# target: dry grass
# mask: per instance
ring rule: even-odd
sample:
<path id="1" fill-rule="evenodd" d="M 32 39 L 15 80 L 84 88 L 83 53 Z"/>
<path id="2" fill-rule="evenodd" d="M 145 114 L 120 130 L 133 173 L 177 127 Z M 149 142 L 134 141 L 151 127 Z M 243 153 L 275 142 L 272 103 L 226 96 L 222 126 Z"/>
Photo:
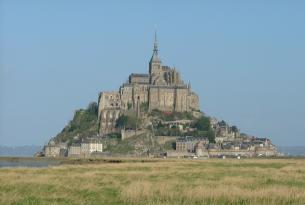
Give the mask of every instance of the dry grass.
<path id="1" fill-rule="evenodd" d="M 143 163 L 137 162 L 68 165 L 46 168 L 34 168 L 0 169 L 0 204 L 108 204 L 138 204 L 165 205 L 170 204 L 179 205 L 200 204 L 227 205 L 231 204 L 250 205 L 260 205 L 305 204 L 305 160 L 299 159 L 284 160 L 276 159 L 261 160 L 256 159 L 242 160 L 215 160 L 169 160 Z"/>

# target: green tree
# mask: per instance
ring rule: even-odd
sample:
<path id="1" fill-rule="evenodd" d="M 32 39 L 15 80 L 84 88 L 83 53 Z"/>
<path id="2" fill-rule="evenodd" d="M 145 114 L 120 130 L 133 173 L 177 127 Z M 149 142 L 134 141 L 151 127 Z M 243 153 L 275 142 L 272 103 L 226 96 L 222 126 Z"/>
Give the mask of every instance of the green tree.
<path id="1" fill-rule="evenodd" d="M 234 133 L 238 132 L 238 130 L 237 126 L 232 126 L 231 129 Z"/>
<path id="2" fill-rule="evenodd" d="M 194 127 L 201 131 L 207 131 L 211 128 L 210 123 L 210 121 L 208 117 L 203 116 L 199 119 L 198 120 L 197 122 L 196 122 Z"/>
<path id="3" fill-rule="evenodd" d="M 87 108 L 87 111 L 90 113 L 97 115 L 98 115 L 98 106 L 96 102 L 93 102 L 89 103 L 89 104 Z"/>
<path id="4" fill-rule="evenodd" d="M 207 133 L 207 137 L 210 143 L 215 143 L 215 131 L 214 130 L 210 128 Z"/>
<path id="5" fill-rule="evenodd" d="M 126 126 L 128 121 L 128 117 L 126 115 L 123 115 L 119 116 L 119 117 L 116 122 L 116 127 L 121 128 L 125 128 L 125 126 Z"/>
<path id="6" fill-rule="evenodd" d="M 116 127 L 123 128 L 133 129 L 137 129 L 138 126 L 139 128 L 139 123 L 140 123 L 136 116 L 134 115 L 122 115 L 117 119 L 116 123 Z"/>

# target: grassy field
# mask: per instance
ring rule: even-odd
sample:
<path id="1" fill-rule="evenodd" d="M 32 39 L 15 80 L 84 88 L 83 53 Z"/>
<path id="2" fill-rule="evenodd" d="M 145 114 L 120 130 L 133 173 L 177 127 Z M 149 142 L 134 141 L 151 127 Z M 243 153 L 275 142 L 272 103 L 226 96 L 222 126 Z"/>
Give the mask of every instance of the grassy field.
<path id="1" fill-rule="evenodd" d="M 121 204 L 178 205 L 183 204 L 187 205 L 194 204 L 233 205 L 260 205 L 305 204 L 305 160 L 299 159 L 247 159 L 243 160 L 229 159 L 223 160 L 217 159 L 209 160 L 150 160 L 143 162 L 139 160 L 132 161 L 126 160 L 122 162 L 116 161 L 111 163 L 102 161 L 78 164 L 64 165 L 46 168 L 32 168 L 0 169 L 0 204 L 52 204 L 117 205 Z"/>

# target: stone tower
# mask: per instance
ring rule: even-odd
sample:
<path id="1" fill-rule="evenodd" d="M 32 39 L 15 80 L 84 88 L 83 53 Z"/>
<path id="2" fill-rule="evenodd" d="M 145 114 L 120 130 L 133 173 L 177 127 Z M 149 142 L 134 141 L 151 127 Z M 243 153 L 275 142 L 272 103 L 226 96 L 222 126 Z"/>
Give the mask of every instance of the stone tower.
<path id="1" fill-rule="evenodd" d="M 157 34 L 155 30 L 155 36 L 154 40 L 153 53 L 151 59 L 149 63 L 149 73 L 151 76 L 156 75 L 160 75 L 160 74 L 162 71 L 162 67 L 161 65 L 162 63 L 158 55 L 158 51 Z"/>

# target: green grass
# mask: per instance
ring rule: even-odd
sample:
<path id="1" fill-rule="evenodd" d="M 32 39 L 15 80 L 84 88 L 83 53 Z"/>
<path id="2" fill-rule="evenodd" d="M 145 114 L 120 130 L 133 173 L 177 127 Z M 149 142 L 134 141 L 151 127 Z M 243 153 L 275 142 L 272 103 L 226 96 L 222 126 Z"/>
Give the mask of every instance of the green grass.
<path id="1" fill-rule="evenodd" d="M 14 204 L 27 205 L 44 204 L 73 204 L 96 205 L 100 204 L 115 205 L 125 204 L 142 205 L 188 205 L 192 204 L 215 205 L 259 205 L 263 204 L 274 205 L 305 205 L 305 160 L 301 159 L 245 159 L 241 160 L 231 159 L 224 160 L 220 159 L 200 160 L 176 160 L 160 159 L 156 160 L 144 159 L 110 159 L 85 159 L 81 160 L 69 159 L 63 161 L 64 165 L 46 168 L 6 168 L 0 169 L 0 204 L 7 205 Z"/>

